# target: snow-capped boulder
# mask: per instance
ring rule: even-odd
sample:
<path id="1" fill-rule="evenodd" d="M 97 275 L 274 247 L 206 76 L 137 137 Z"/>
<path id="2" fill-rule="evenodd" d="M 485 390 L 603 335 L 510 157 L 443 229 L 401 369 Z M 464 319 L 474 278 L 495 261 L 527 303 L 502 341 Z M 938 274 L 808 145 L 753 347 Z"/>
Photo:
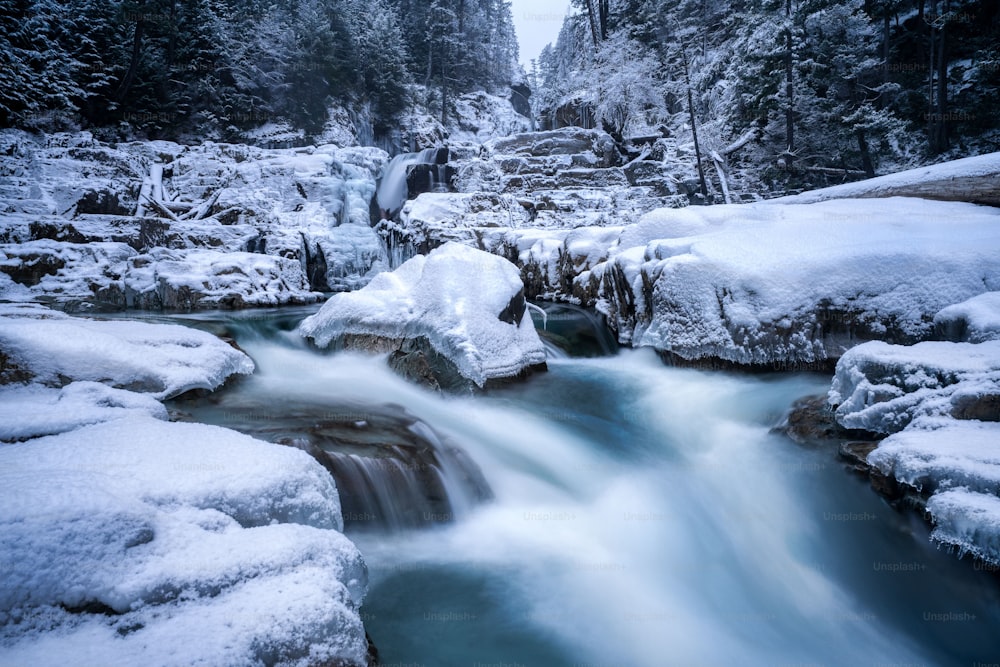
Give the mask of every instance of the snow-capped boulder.
<path id="1" fill-rule="evenodd" d="M 823 365 L 865 339 L 909 344 L 933 337 L 933 316 L 943 307 L 1000 287 L 1000 210 L 967 204 L 896 198 L 871 200 L 839 200 L 806 205 L 755 204 L 660 210 L 646 217 L 642 223 L 625 229 L 607 261 L 591 271 L 602 282 L 598 308 L 607 313 L 622 342 L 652 347 L 685 360 L 715 358 L 741 364 L 785 367 Z"/>
<path id="2" fill-rule="evenodd" d="M 425 379 L 441 386 L 456 387 L 473 383 L 481 388 L 487 381 L 512 377 L 544 365 L 545 351 L 525 310 L 523 287 L 517 268 L 502 258 L 451 242 L 424 256 L 413 257 L 393 272 L 380 274 L 366 287 L 356 292 L 333 295 L 319 312 L 303 321 L 297 331 L 320 347 L 335 346 L 367 348 L 374 351 L 393 352 L 392 363 L 412 376 L 425 375 Z"/>
<path id="3" fill-rule="evenodd" d="M 978 343 L 991 340 L 1000 340 L 1000 292 L 987 292 L 960 303 L 946 307 L 935 315 L 934 322 L 938 337 L 949 341 Z"/>
<path id="4" fill-rule="evenodd" d="M 339 531 L 342 524 L 336 488 L 329 474 L 303 451 L 268 444 L 222 428 L 134 416 L 0 448 L 0 552 L 5 570 L 0 582 L 0 617 L 14 621 L 0 625 L 0 663 L 9 664 L 58 665 L 86 660 L 95 664 L 209 664 L 366 665 L 367 643 L 358 611 L 365 593 L 367 574 L 358 550 Z"/>
<path id="5" fill-rule="evenodd" d="M 0 384 L 30 380 L 52 387 L 60 387 L 75 381 L 101 382 L 113 387 L 148 393 L 160 400 L 196 389 L 215 389 L 233 375 L 253 373 L 254 364 L 245 354 L 208 333 L 181 326 L 120 320 L 102 321 L 73 317 L 35 305 L 0 305 Z"/>
<path id="6" fill-rule="evenodd" d="M 881 433 L 896 433 L 914 422 L 925 423 L 948 417 L 1000 421 L 1000 340 L 979 344 L 940 342 L 924 342 L 911 346 L 892 345 L 876 341 L 853 347 L 839 359 L 829 398 L 836 407 L 837 422 L 846 427 Z"/>

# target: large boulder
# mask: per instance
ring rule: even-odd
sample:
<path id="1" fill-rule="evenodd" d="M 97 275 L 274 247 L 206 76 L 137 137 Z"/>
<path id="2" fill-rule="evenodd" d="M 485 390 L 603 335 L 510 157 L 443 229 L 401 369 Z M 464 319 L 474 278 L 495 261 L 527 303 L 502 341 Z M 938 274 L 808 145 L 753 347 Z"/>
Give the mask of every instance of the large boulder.
<path id="1" fill-rule="evenodd" d="M 846 350 L 869 339 L 910 345 L 934 337 L 933 316 L 944 307 L 1000 286 L 1000 211 L 968 204 L 896 198 L 876 200 L 839 200 L 806 205 L 755 204 L 659 210 L 622 232 L 608 261 L 590 271 L 602 283 L 598 307 L 607 313 L 622 342 L 652 347 L 683 360 L 719 359 L 736 364 L 786 368 L 831 366 Z"/>
<path id="2" fill-rule="evenodd" d="M 394 272 L 380 274 L 368 286 L 356 292 L 333 295 L 318 313 L 304 320 L 297 331 L 323 349 L 330 346 L 393 353 L 391 363 L 407 375 L 444 388 L 482 387 L 488 382 L 510 378 L 545 366 L 545 351 L 529 317 L 525 316 L 524 289 L 517 268 L 502 258 L 455 243 L 448 243 L 425 256 L 421 255 L 408 260 Z"/>

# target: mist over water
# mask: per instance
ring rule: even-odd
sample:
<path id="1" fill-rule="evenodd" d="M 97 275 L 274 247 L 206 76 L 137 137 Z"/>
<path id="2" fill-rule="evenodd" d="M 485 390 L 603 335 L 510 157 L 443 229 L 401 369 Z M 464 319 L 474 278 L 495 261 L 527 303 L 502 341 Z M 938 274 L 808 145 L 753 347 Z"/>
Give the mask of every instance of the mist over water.
<path id="1" fill-rule="evenodd" d="M 222 396 L 218 411 L 238 401 L 396 407 L 463 449 L 478 466 L 493 493 L 493 501 L 463 505 L 455 522 L 404 531 L 348 531 L 366 556 L 372 579 L 362 616 L 385 665 L 661 666 L 666 665 L 947 665 L 995 661 L 1000 617 L 996 579 L 937 549 L 927 540 L 929 530 L 916 516 L 894 512 L 827 451 L 803 448 L 770 431 L 797 397 L 827 391 L 830 378 L 812 375 L 748 376 L 667 368 L 647 350 L 594 358 L 550 358 L 550 372 L 476 398 L 441 397 L 402 381 L 386 369 L 381 359 L 348 354 L 318 355 L 279 330 L 260 335 L 252 327 L 239 330 L 238 341 L 257 363 L 259 372 Z"/>

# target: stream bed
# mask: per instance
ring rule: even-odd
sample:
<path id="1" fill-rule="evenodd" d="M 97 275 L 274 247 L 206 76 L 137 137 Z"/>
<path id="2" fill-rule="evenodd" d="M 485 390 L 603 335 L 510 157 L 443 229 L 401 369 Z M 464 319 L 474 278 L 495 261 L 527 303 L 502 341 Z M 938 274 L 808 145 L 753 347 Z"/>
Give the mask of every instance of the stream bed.
<path id="1" fill-rule="evenodd" d="M 980 570 L 929 542 L 929 527 L 912 512 L 896 513 L 828 450 L 803 447 L 772 431 L 797 397 L 826 392 L 830 377 L 811 374 L 750 375 L 668 368 L 649 350 L 613 350 L 588 313 L 550 308 L 549 371 L 476 397 L 445 397 L 411 385 L 392 374 L 379 357 L 316 353 L 299 342 L 289 330 L 314 307 L 163 318 L 231 335 L 259 366 L 255 375 L 207 397 L 174 401 L 169 406 L 177 417 L 226 426 L 263 438 L 321 452 L 341 488 L 348 534 L 366 556 L 371 586 L 361 615 L 385 666 L 654 667 L 678 665 L 976 665 L 1000 659 L 1000 590 L 995 573 Z"/>

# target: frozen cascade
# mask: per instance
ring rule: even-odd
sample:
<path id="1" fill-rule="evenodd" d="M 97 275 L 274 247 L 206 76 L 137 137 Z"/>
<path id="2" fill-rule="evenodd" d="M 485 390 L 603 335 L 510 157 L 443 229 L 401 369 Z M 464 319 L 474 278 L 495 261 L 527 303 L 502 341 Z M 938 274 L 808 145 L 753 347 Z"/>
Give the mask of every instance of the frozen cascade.
<path id="1" fill-rule="evenodd" d="M 377 198 L 378 204 L 384 215 L 390 215 L 400 210 L 407 199 L 408 194 L 407 183 L 407 175 L 409 167 L 420 164 L 434 165 L 439 148 L 428 148 L 418 152 L 401 154 L 394 157 L 385 168 L 377 190 Z M 432 191 L 434 184 L 430 184 Z M 429 173 L 437 173 L 436 170 Z"/>

